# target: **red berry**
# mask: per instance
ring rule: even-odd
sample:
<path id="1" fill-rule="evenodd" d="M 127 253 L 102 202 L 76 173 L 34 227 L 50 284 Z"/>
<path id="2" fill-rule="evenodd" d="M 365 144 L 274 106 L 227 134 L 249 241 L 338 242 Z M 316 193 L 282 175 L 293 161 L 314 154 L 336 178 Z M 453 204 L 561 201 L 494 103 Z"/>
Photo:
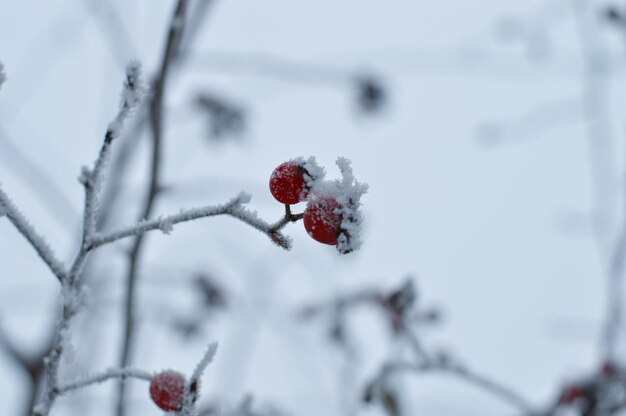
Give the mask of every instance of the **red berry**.
<path id="1" fill-rule="evenodd" d="M 560 402 L 564 404 L 571 404 L 579 399 L 584 396 L 584 390 L 580 386 L 576 385 L 571 385 L 564 390 L 561 397 Z"/>
<path id="2" fill-rule="evenodd" d="M 337 245 L 337 238 L 342 220 L 341 205 L 333 198 L 320 198 L 309 202 L 304 213 L 304 226 L 307 232 L 312 238 L 321 243 L 332 245 Z"/>
<path id="3" fill-rule="evenodd" d="M 150 385 L 150 395 L 159 408 L 166 411 L 176 411 L 181 409 L 184 400 L 185 382 L 185 378 L 181 373 L 169 370 L 156 374 L 152 379 Z"/>
<path id="4" fill-rule="evenodd" d="M 607 378 L 611 378 L 615 376 L 617 373 L 616 366 L 611 362 L 608 361 L 603 363 L 601 370 L 602 374 Z"/>
<path id="5" fill-rule="evenodd" d="M 269 184 L 271 192 L 275 199 L 284 204 L 295 204 L 305 200 L 308 193 L 308 189 L 304 177 L 305 169 L 297 163 L 290 161 L 279 165 L 272 173 Z"/>

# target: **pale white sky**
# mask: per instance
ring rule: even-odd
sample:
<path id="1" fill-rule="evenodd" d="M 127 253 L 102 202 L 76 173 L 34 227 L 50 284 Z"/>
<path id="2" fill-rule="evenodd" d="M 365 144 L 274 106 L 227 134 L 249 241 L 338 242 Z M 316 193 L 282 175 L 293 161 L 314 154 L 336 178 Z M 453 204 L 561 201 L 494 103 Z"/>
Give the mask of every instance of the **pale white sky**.
<path id="1" fill-rule="evenodd" d="M 157 213 L 175 212 L 179 207 L 221 202 L 243 190 L 254 195 L 250 206 L 270 221 L 283 213 L 266 186 L 273 168 L 290 157 L 315 155 L 331 177 L 339 176 L 333 161 L 340 155 L 352 160 L 356 176 L 371 186 L 363 200 L 366 223 L 363 249 L 345 257 L 307 237 L 300 223 L 285 229 L 294 239 L 294 249 L 286 254 L 250 228 L 231 219 L 210 219 L 179 227 L 170 236 L 150 235 L 140 291 L 140 305 L 164 304 L 192 312 L 183 279 L 196 270 L 211 270 L 239 297 L 240 310 L 231 312 L 205 335 L 221 344 L 214 366 L 206 373 L 206 395 L 220 394 L 234 401 L 249 390 L 263 399 L 278 400 L 296 415 L 341 414 L 337 395 L 341 356 L 329 349 L 318 328 L 305 328 L 289 319 L 289 306 L 365 285 L 392 287 L 409 274 L 416 275 L 421 299 L 445 309 L 444 325 L 424 332 L 425 344 L 450 350 L 471 367 L 503 381 L 538 403 L 551 398 L 560 382 L 596 366 L 605 293 L 604 264 L 591 233 L 589 214 L 592 203 L 587 137 L 581 108 L 584 85 L 580 47 L 569 1 L 526 2 L 485 0 L 440 2 L 351 0 L 217 1 L 185 67 L 171 82 L 164 179 L 178 189 L 159 203 Z M 0 2 L 0 55 L 9 79 L 0 92 L 0 182 L 64 259 L 75 251 L 83 193 L 77 179 L 81 167 L 94 159 L 106 126 L 115 112 L 126 59 L 142 60 L 147 74 L 155 71 L 172 1 L 112 1 L 104 8 L 95 1 L 67 0 L 52 2 Z M 25 348 L 35 348 L 52 321 L 57 283 L 6 221 L 0 221 L 0 324 Z M 344 70 L 362 70 L 380 74 L 389 88 L 390 103 L 383 113 L 371 119 L 356 113 L 348 85 L 295 82 L 257 73 L 254 65 L 262 57 L 274 57 Z M 511 415 L 511 411 L 497 400 L 451 379 L 425 376 L 407 386 L 406 393 L 416 408 L 429 415 Z M 118 312 L 123 260 L 119 248 L 98 258 L 99 281 L 95 293 L 106 293 L 96 312 L 97 332 L 102 342 L 88 353 L 80 350 L 83 337 L 77 335 L 78 364 L 92 363 L 91 371 L 112 365 L 117 354 Z M 204 121 L 189 103 L 196 89 L 212 90 L 243 104 L 249 111 L 248 130 L 241 144 L 211 144 L 203 137 Z M 202 343 L 184 344 L 146 314 L 140 333 L 136 366 L 150 370 L 173 367 L 188 372 L 204 347 Z M 608 28 L 594 27 L 616 66 L 610 87 L 615 162 L 622 163 L 623 118 L 619 113 L 624 86 L 620 38 Z M 360 361 L 369 376 L 392 350 L 374 314 L 356 320 L 364 346 Z M 23 391 L 18 370 L 1 354 L 0 400 L 9 414 L 16 414 Z M 128 181 L 119 222 L 127 223 L 135 215 L 146 169 L 146 152 L 142 151 Z M 516 17 L 534 36 L 503 43 L 496 35 L 496 24 L 506 17 Z M 484 147 L 475 135 L 477 127 L 496 121 L 508 134 L 494 147 Z M 89 414 L 108 414 L 110 388 L 87 391 Z M 211 60 L 218 52 L 247 55 L 252 71 L 220 66 Z M 158 414 L 139 383 L 132 401 L 141 414 Z M 608 182 L 612 211 L 619 210 L 622 168 Z M 12 152 L 7 140 L 46 173 L 43 180 Z M 115 30 L 100 18 L 101 8 L 115 10 L 120 21 Z M 244 356 L 249 360 L 245 372 L 229 371 Z M 60 401 L 55 413 L 69 412 L 67 402 Z M 54 193 L 52 185 L 61 189 L 64 197 L 43 196 Z"/>

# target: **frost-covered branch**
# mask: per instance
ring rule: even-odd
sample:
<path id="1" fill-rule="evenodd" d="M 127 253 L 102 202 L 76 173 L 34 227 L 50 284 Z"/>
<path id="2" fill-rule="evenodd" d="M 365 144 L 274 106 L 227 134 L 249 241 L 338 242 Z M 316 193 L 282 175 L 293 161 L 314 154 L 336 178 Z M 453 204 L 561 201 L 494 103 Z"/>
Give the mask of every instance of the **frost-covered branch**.
<path id="1" fill-rule="evenodd" d="M 126 77 L 121 96 L 119 112 L 108 126 L 102 146 L 97 159 L 92 170 L 84 168 L 80 180 L 85 188 L 85 200 L 83 230 L 83 241 L 86 242 L 96 231 L 96 225 L 98 220 L 99 206 L 99 199 L 102 188 L 102 183 L 104 179 L 104 173 L 110 157 L 111 143 L 120 135 L 126 121 L 134 109 L 140 103 L 144 88 L 142 84 L 140 63 L 136 61 L 131 61 L 126 68 Z"/>
<path id="2" fill-rule="evenodd" d="M 42 236 L 37 233 L 35 229 L 28 221 L 5 192 L 0 187 L 0 217 L 5 215 L 14 226 L 30 244 L 60 282 L 62 282 L 67 274 L 64 266 L 56 256 L 51 248 Z"/>
<path id="3" fill-rule="evenodd" d="M 95 384 L 104 382 L 110 379 L 119 378 L 135 378 L 150 381 L 153 375 L 145 371 L 129 368 L 118 369 L 112 368 L 114 369 L 109 369 L 101 373 L 83 377 L 59 386 L 58 391 L 60 395 L 64 394 L 70 391 L 86 387 Z"/>
<path id="4" fill-rule="evenodd" d="M 374 381 L 372 386 L 376 389 L 379 383 L 385 383 L 385 378 L 397 373 L 402 373 L 407 372 L 412 374 L 439 373 L 451 375 L 464 382 L 490 393 L 508 403 L 513 407 L 525 414 L 533 414 L 533 407 L 527 399 L 523 397 L 513 390 L 499 382 L 493 380 L 485 376 L 469 370 L 463 366 L 442 362 L 430 361 L 419 364 L 398 361 L 400 362 L 392 362 L 385 365 L 379 375 Z"/>
<path id="5" fill-rule="evenodd" d="M 108 244 L 127 237 L 141 235 L 149 231 L 158 230 L 168 234 L 172 231 L 174 225 L 183 222 L 191 221 L 202 218 L 223 215 L 228 215 L 238 219 L 266 234 L 276 242 L 278 238 L 280 241 L 289 242 L 288 238 L 278 232 L 278 229 L 261 219 L 253 212 L 246 209 L 243 205 L 250 201 L 250 195 L 242 193 L 225 204 L 189 209 L 183 209 L 177 214 L 170 215 L 151 220 L 144 220 L 135 225 L 116 231 L 106 234 L 98 234 L 89 240 L 89 245 L 90 249 L 96 248 L 103 245 Z M 285 243 L 282 246 L 287 249 L 291 247 Z"/>
<path id="6" fill-rule="evenodd" d="M 171 66 L 177 54 L 185 28 L 188 2 L 187 0 L 178 0 L 172 16 L 169 23 L 167 39 L 164 48 L 159 71 L 154 80 L 149 110 L 150 130 L 152 135 L 150 164 L 149 183 L 144 205 L 140 215 L 140 220 L 149 219 L 152 215 L 160 187 L 161 156 L 163 144 L 163 111 L 166 88 Z M 135 238 L 129 254 L 127 273 L 125 277 L 126 287 L 125 291 L 126 297 L 124 301 L 122 345 L 119 362 L 119 367 L 128 367 L 130 360 L 130 356 L 134 343 L 134 313 L 135 292 L 138 268 L 144 240 L 144 234 L 138 234 Z M 119 385 L 116 407 L 116 416 L 125 416 L 126 385 L 122 380 Z"/>
<path id="7" fill-rule="evenodd" d="M 198 363 L 192 374 L 191 379 L 193 381 L 198 381 L 202 375 L 205 370 L 212 361 L 217 351 L 218 345 L 216 342 L 209 344 L 205 353 L 202 358 Z"/>
<path id="8" fill-rule="evenodd" d="M 98 200 L 100 192 L 110 145 L 114 138 L 118 136 L 124 121 L 137 103 L 141 88 L 139 78 L 139 66 L 135 61 L 127 66 L 126 76 L 119 113 L 109 127 L 105 136 L 104 143 L 92 170 L 84 169 L 81 180 L 85 187 L 85 200 L 83 220 L 83 235 L 80 248 L 68 272 L 60 268 L 61 274 L 55 273 L 61 282 L 62 286 L 62 309 L 61 318 L 57 326 L 51 350 L 44 360 L 46 376 L 45 390 L 39 403 L 33 411 L 33 416 L 47 416 L 60 392 L 59 369 L 62 356 L 70 344 L 69 328 L 71 320 L 78 312 L 83 303 L 80 276 L 83 267 L 91 250 L 87 243 L 95 231 L 98 209 Z M 0 191 L 0 200 L 2 204 L 10 219 L 11 204 L 4 202 L 4 194 Z M 42 251 L 45 256 L 50 257 L 49 249 Z M 45 258 L 47 264 L 55 264 Z M 41 246 L 38 239 L 33 240 Z M 39 247 L 31 242 L 35 248 Z"/>
<path id="9" fill-rule="evenodd" d="M 191 376 L 185 384 L 185 393 L 181 410 L 177 414 L 180 416 L 195 416 L 196 412 L 195 409 L 200 387 L 200 378 L 207 367 L 212 361 L 217 350 L 218 344 L 216 343 L 211 343 L 203 356 L 196 366 Z"/>
<path id="10" fill-rule="evenodd" d="M 525 414 L 530 414 L 533 407 L 530 402 L 512 389 L 501 383 L 452 361 L 447 356 L 429 351 L 423 344 L 413 327 L 414 317 L 419 316 L 414 309 L 417 303 L 417 292 L 411 279 L 407 279 L 404 283 L 397 288 L 389 292 L 372 289 L 361 290 L 351 294 L 343 295 L 329 301 L 313 304 L 300 310 L 300 317 L 307 319 L 313 318 L 325 313 L 329 314 L 332 322 L 343 322 L 347 312 L 361 306 L 371 306 L 380 310 L 387 318 L 394 336 L 399 337 L 405 342 L 413 357 L 410 361 L 403 361 L 392 360 L 383 364 L 380 371 L 367 386 L 365 398 L 367 402 L 374 400 L 385 401 L 385 395 L 390 392 L 387 382 L 389 377 L 396 373 L 405 372 L 417 373 L 436 372 L 445 373 L 482 389 L 507 402 Z"/>
<path id="11" fill-rule="evenodd" d="M 89 375 L 75 379 L 66 383 L 57 383 L 54 389 L 51 393 L 50 403 L 57 397 L 69 392 L 113 379 L 122 379 L 133 378 L 147 381 L 153 383 L 155 379 L 155 375 L 146 371 L 130 368 L 110 368 L 100 373 Z M 198 396 L 200 385 L 200 379 L 204 371 L 211 362 L 214 357 L 217 350 L 217 343 L 211 343 L 194 370 L 191 376 L 185 384 L 185 390 L 180 392 L 180 409 L 174 413 L 179 416 L 190 416 L 195 415 L 195 406 Z M 49 411 L 49 407 L 46 409 L 46 402 L 42 402 L 35 411 L 35 415 L 42 415 Z"/>
<path id="12" fill-rule="evenodd" d="M 415 356 L 416 362 L 404 363 L 387 363 L 374 383 L 384 382 L 384 378 L 393 372 L 410 370 L 415 373 L 428 372 L 442 372 L 452 375 L 465 382 L 476 386 L 507 402 L 519 410 L 527 414 L 531 414 L 533 408 L 531 402 L 512 389 L 499 382 L 481 374 L 475 372 L 457 363 L 452 362 L 448 357 L 430 353 L 425 348 L 407 320 L 403 310 L 397 311 L 397 307 L 387 301 L 386 310 L 392 315 L 392 319 L 399 319 L 397 326 L 398 331 L 403 335 Z"/>
<path id="13" fill-rule="evenodd" d="M 291 211 L 290 205 L 285 205 L 285 213 L 284 217 L 272 225 L 269 230 L 273 232 L 279 231 L 291 222 L 296 222 L 304 218 L 304 213 L 297 214 L 293 214 Z"/>

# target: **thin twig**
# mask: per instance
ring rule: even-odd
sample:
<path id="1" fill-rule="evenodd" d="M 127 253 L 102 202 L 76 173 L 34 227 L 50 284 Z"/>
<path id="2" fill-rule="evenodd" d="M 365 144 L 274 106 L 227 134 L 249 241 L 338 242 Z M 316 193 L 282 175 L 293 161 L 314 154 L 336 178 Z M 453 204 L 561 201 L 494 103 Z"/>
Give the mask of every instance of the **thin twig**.
<path id="1" fill-rule="evenodd" d="M 492 394 L 494 397 L 498 397 L 526 414 L 533 414 L 533 407 L 529 401 L 510 388 L 505 386 L 501 383 L 493 380 L 485 376 L 469 370 L 463 367 L 454 365 L 442 365 L 431 362 L 418 365 L 410 362 L 394 362 L 386 365 L 377 380 L 380 381 L 385 377 L 397 372 L 408 372 L 412 374 L 420 374 L 430 372 L 438 372 L 454 376 L 458 379 Z"/>
<path id="2" fill-rule="evenodd" d="M 180 43 L 185 24 L 187 5 L 187 0 L 178 0 L 175 10 L 170 22 L 168 35 L 159 73 L 153 85 L 153 94 L 150 107 L 150 127 L 152 134 L 152 152 L 150 164 L 150 183 L 140 220 L 148 219 L 151 215 L 155 204 L 160 184 L 160 172 L 162 140 L 163 106 L 167 81 L 170 67 Z M 144 240 L 144 234 L 136 236 L 130 252 L 128 268 L 126 276 L 126 298 L 124 303 L 122 349 L 119 363 L 121 367 L 127 367 L 130 361 L 130 356 L 134 343 L 134 328 L 135 324 L 134 309 L 135 292 L 141 251 Z M 122 379 L 118 387 L 117 410 L 117 416 L 125 416 L 125 401 L 126 393 L 125 384 Z"/>
<path id="3" fill-rule="evenodd" d="M 623 320 L 623 301 L 622 296 L 624 259 L 618 258 L 624 256 L 622 236 L 618 235 L 615 241 L 609 231 L 613 223 L 612 203 L 614 199 L 613 190 L 613 182 L 617 177 L 609 116 L 609 101 L 607 96 L 609 89 L 607 74 L 608 64 L 608 55 L 600 38 L 588 20 L 588 7 L 591 3 L 586 0 L 571 0 L 584 66 L 583 86 L 584 90 L 583 107 L 585 117 L 589 160 L 593 198 L 593 225 L 599 252 L 605 262 L 607 279 L 607 309 L 600 341 L 602 360 L 610 360 L 614 357 L 619 329 Z"/>
<path id="4" fill-rule="evenodd" d="M 79 389 L 90 385 L 103 382 L 113 378 L 134 378 L 149 381 L 152 379 L 152 374 L 145 371 L 128 368 L 124 368 L 120 369 L 109 369 L 104 372 L 97 374 L 81 378 L 65 384 L 59 387 L 59 394 L 63 394 L 73 390 Z"/>
<path id="5" fill-rule="evenodd" d="M 296 222 L 304 218 L 304 213 L 296 214 L 292 214 L 290 207 L 290 205 L 285 205 L 285 214 L 283 218 L 275 223 L 270 227 L 270 231 L 275 232 L 280 230 L 285 227 L 288 223 L 292 222 Z"/>
<path id="6" fill-rule="evenodd" d="M 83 220 L 83 233 L 80 247 L 68 272 L 60 279 L 62 287 L 62 307 L 61 318 L 57 326 L 50 351 L 44 361 L 47 382 L 43 396 L 39 403 L 33 410 L 33 416 L 47 416 L 60 392 L 58 375 L 61 359 L 69 341 L 69 329 L 71 320 L 78 312 L 82 304 L 82 298 L 80 276 L 85 263 L 91 250 L 88 243 L 94 232 L 97 221 L 100 191 L 111 142 L 119 135 L 125 121 L 132 110 L 138 103 L 141 92 L 140 69 L 137 63 L 133 62 L 128 65 L 126 72 L 126 78 L 119 112 L 109 126 L 106 132 L 103 145 L 92 170 L 84 168 L 81 180 L 85 187 L 85 200 Z"/>
<path id="7" fill-rule="evenodd" d="M 270 238 L 274 239 L 278 229 L 259 218 L 253 213 L 245 209 L 242 204 L 248 201 L 248 197 L 244 193 L 225 204 L 213 206 L 208 206 L 199 208 L 183 209 L 179 213 L 151 220 L 143 221 L 137 224 L 120 230 L 105 234 L 96 234 L 89 241 L 89 248 L 94 249 L 106 244 L 112 243 L 121 239 L 146 233 L 155 230 L 160 230 L 165 233 L 169 233 L 174 225 L 183 222 L 191 221 L 197 219 L 222 215 L 228 215 L 238 219 L 269 236 Z M 285 217 L 279 221 L 287 223 L 291 220 Z M 280 238 L 286 240 L 287 237 L 279 233 Z"/>
<path id="8" fill-rule="evenodd" d="M 43 237 L 38 234 L 35 229 L 26 219 L 5 192 L 0 187 L 0 215 L 4 214 L 35 250 L 39 256 L 61 283 L 66 278 L 66 270 L 62 263 L 57 258 L 48 244 Z"/>

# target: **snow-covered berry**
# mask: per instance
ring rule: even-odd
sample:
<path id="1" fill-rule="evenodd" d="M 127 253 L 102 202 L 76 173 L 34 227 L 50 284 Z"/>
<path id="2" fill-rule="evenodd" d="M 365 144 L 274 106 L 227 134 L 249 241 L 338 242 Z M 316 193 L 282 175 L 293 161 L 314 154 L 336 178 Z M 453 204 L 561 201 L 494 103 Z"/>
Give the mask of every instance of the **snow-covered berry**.
<path id="1" fill-rule="evenodd" d="M 304 213 L 304 226 L 307 232 L 312 238 L 321 243 L 331 245 L 337 245 L 339 232 L 343 217 L 342 213 L 343 211 L 341 204 L 336 199 L 327 197 L 313 199 L 308 203 Z"/>
<path id="2" fill-rule="evenodd" d="M 185 386 L 185 377 L 181 374 L 171 370 L 167 370 L 153 376 L 150 385 L 150 393 L 151 397 L 158 407 L 166 411 L 176 411 L 181 409 L 184 400 Z"/>
<path id="3" fill-rule="evenodd" d="M 269 184 L 270 190 L 275 199 L 284 204 L 295 204 L 305 200 L 309 191 L 305 178 L 306 171 L 302 165 L 296 161 L 289 161 L 278 166 L 271 175 Z"/>

